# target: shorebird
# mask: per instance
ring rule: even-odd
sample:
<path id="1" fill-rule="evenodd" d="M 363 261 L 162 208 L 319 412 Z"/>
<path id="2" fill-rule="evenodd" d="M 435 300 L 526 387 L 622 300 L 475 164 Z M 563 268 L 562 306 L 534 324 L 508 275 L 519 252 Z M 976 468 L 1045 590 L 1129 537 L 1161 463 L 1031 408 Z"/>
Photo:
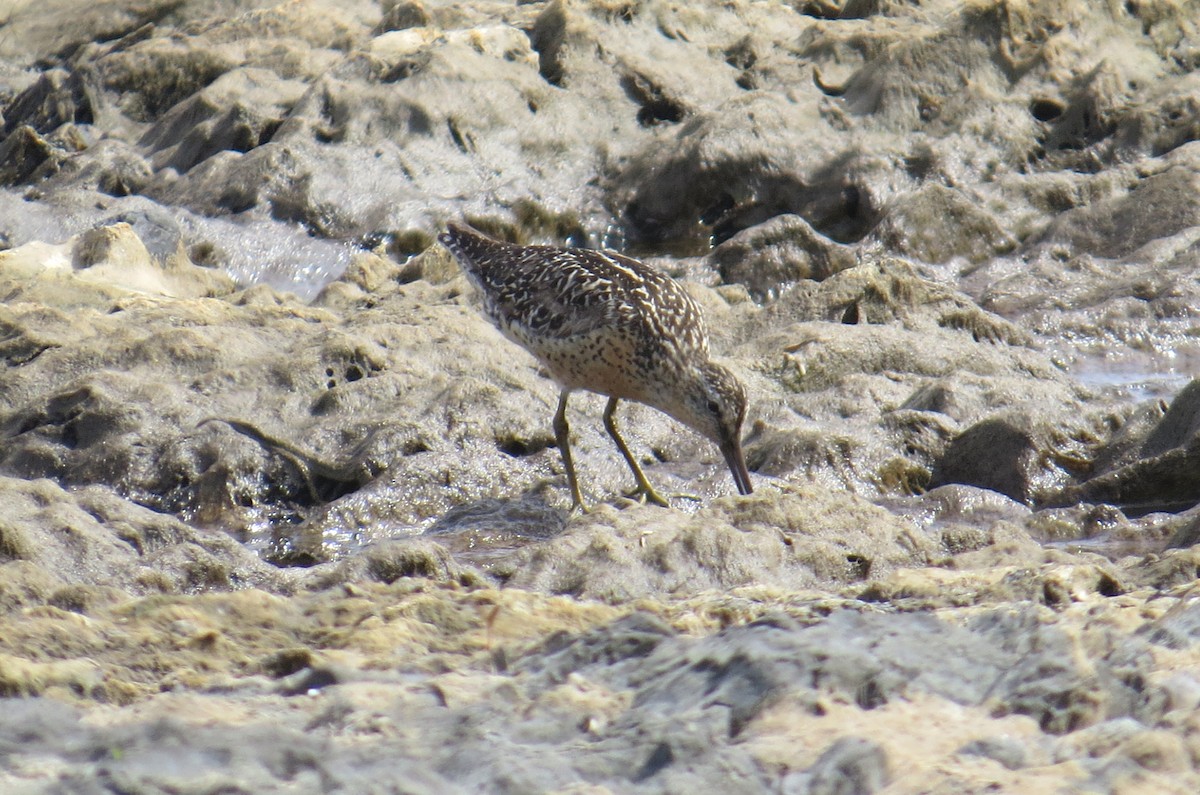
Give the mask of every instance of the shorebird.
<path id="1" fill-rule="evenodd" d="M 586 511 L 570 449 L 566 409 L 570 392 L 583 389 L 609 397 L 602 422 L 633 474 L 637 486 L 631 495 L 665 507 L 669 502 L 653 488 L 617 428 L 615 413 L 619 400 L 633 400 L 656 408 L 717 444 L 731 471 L 738 491 L 745 496 L 753 491 L 739 438 L 747 404 L 743 385 L 728 369 L 709 359 L 707 329 L 700 308 L 677 282 L 650 266 L 611 251 L 511 244 L 494 240 L 465 225 L 451 223 L 438 240 L 453 254 L 481 296 L 485 313 L 504 335 L 534 355 L 561 389 L 553 429 L 566 471 L 573 509 Z"/>

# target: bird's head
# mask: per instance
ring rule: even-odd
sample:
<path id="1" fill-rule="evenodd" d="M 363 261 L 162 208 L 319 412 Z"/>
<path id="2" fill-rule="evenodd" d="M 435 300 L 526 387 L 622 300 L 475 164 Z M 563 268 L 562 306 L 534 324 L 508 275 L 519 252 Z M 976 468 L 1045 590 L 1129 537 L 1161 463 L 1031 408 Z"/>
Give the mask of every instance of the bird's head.
<path id="1" fill-rule="evenodd" d="M 697 367 L 686 381 L 682 397 L 668 412 L 676 419 L 712 441 L 719 447 L 732 474 L 739 493 L 747 495 L 753 492 L 741 445 L 741 429 L 746 414 L 747 402 L 745 389 L 736 376 L 726 368 L 713 362 L 705 362 Z"/>

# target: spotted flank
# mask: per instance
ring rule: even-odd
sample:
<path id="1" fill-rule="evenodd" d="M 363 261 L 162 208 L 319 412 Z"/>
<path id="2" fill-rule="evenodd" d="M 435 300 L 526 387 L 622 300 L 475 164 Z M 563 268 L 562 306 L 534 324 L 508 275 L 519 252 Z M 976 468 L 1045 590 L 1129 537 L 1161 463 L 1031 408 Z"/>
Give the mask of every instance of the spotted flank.
<path id="1" fill-rule="evenodd" d="M 536 356 L 563 390 L 555 428 L 576 507 L 583 507 L 566 436 L 565 406 L 568 393 L 578 388 L 610 396 L 604 423 L 634 473 L 638 492 L 654 503 L 667 504 L 649 484 L 615 427 L 616 400 L 633 399 L 661 410 L 719 444 L 741 494 L 753 491 L 741 453 L 740 434 L 746 403 L 744 388 L 731 372 L 709 360 L 707 327 L 699 307 L 677 281 L 637 260 L 609 251 L 509 244 L 496 241 L 464 225 L 452 224 L 438 240 L 452 252 L 481 296 L 485 314 L 509 338 Z"/>

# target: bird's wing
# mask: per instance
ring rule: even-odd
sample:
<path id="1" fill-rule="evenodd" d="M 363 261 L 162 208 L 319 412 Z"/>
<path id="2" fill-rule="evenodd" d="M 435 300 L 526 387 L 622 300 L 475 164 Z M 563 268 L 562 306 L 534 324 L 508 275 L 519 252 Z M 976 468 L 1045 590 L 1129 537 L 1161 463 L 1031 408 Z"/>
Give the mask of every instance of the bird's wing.
<path id="1" fill-rule="evenodd" d="M 495 316 L 520 325 L 536 336 L 551 338 L 568 338 L 618 324 L 631 312 L 622 306 L 627 303 L 625 281 L 631 277 L 619 273 L 610 255 L 590 250 L 578 249 L 565 250 L 546 247 L 530 247 L 529 255 L 490 269 L 485 275 L 490 283 L 485 293 Z M 631 270 L 635 278 L 642 278 Z"/>

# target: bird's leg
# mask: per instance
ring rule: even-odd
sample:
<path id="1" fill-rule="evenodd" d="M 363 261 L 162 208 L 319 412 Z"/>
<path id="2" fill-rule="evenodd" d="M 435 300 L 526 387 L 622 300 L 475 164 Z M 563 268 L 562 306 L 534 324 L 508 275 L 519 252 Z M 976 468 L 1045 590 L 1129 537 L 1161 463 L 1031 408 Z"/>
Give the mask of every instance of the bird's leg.
<path id="1" fill-rule="evenodd" d="M 572 511 L 577 509 L 586 514 L 589 510 L 583 501 L 574 466 L 569 443 L 569 428 L 566 417 L 566 410 L 569 392 L 563 389 L 560 394 L 558 406 L 553 422 L 553 427 L 557 445 L 560 451 L 565 467 L 572 498 Z"/>
<path id="2" fill-rule="evenodd" d="M 615 412 L 618 402 L 618 398 L 610 397 L 603 415 L 604 426 L 616 444 L 619 450 L 632 471 L 638 486 L 630 496 L 635 496 L 662 507 L 669 507 L 669 502 L 657 492 L 648 480 L 617 429 L 615 418 Z"/>

